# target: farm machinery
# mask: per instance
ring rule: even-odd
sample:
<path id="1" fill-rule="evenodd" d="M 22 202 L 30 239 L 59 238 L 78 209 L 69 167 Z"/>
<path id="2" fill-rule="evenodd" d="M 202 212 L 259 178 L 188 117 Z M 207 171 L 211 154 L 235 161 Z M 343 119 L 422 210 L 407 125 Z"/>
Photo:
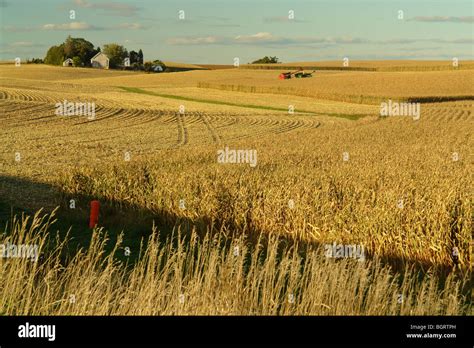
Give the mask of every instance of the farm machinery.
<path id="1" fill-rule="evenodd" d="M 284 79 L 299 78 L 307 78 L 312 77 L 312 74 L 316 71 L 314 70 L 309 73 L 305 73 L 303 69 L 300 69 L 293 72 L 286 72 L 282 73 L 279 75 L 279 79 L 284 80 Z"/>

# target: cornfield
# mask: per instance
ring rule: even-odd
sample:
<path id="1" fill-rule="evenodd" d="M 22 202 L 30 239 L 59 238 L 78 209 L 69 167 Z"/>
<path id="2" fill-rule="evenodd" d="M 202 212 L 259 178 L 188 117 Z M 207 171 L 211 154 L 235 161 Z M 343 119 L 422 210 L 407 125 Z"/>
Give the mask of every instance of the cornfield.
<path id="1" fill-rule="evenodd" d="M 472 238 L 473 224 L 472 185 L 472 71 L 410 72 L 369 72 L 326 73 L 318 82 L 293 81 L 283 90 L 270 89 L 275 72 L 229 69 L 224 71 L 198 71 L 157 75 L 95 71 L 90 77 L 81 69 L 53 68 L 27 65 L 22 76 L 14 67 L 1 66 L 0 109 L 2 122 L 0 156 L 0 218 L 4 231 L 0 244 L 39 244 L 42 257 L 37 261 L 0 258 L 0 313 L 5 314 L 279 314 L 363 315 L 472 314 Z M 362 104 L 368 97 L 374 104 L 387 96 L 405 98 L 463 98 L 457 101 L 433 103 L 423 100 L 419 121 L 408 117 L 378 117 L 378 106 Z M 92 121 L 83 116 L 56 116 L 55 104 L 65 100 L 95 102 L 97 117 Z M 217 151 L 227 148 L 257 150 L 258 166 L 217 162 Z M 324 247 L 335 244 L 363 246 L 366 260 L 328 257 Z M 90 200 L 100 200 L 101 212 L 98 227 L 89 231 L 87 224 Z M 351 103 L 332 100 L 353 95 L 346 81 L 359 82 L 358 99 Z M 238 93 L 211 84 L 229 80 L 230 85 L 248 86 Z M 389 76 L 399 84 L 386 86 L 381 82 Z M 330 86 L 334 99 L 318 90 Z M 284 93 L 277 102 L 273 93 Z M 288 111 L 289 104 L 295 107 L 294 114 Z M 306 91 L 301 97 L 295 90 Z"/>

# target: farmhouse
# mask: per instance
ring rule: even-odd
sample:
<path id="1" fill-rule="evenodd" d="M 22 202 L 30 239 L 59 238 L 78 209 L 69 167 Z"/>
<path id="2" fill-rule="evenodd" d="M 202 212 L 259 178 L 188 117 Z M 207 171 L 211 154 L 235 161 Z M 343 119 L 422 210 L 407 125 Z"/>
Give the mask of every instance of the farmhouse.
<path id="1" fill-rule="evenodd" d="M 104 53 L 100 52 L 95 55 L 95 56 L 91 58 L 91 64 L 93 68 L 96 68 L 109 69 L 109 58 Z"/>
<path id="2" fill-rule="evenodd" d="M 74 61 L 70 58 L 66 59 L 63 63 L 63 66 L 67 67 L 71 67 L 75 66 L 74 63 Z"/>

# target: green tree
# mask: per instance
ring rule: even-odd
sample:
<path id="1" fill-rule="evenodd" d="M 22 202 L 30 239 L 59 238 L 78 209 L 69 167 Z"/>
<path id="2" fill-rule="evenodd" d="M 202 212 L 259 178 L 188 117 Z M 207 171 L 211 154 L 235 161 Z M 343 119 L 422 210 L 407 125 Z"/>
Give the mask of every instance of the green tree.
<path id="1" fill-rule="evenodd" d="M 144 59 L 143 52 L 140 48 L 138 54 L 138 63 L 141 65 L 145 64 L 144 63 Z"/>
<path id="2" fill-rule="evenodd" d="M 75 54 L 75 46 L 74 39 L 69 35 L 66 39 L 63 45 L 64 47 L 64 54 L 66 58 L 72 58 Z"/>
<path id="3" fill-rule="evenodd" d="M 144 70 L 147 72 L 151 72 L 153 68 L 153 63 L 151 62 L 145 62 L 143 66 L 144 66 Z"/>
<path id="4" fill-rule="evenodd" d="M 45 63 L 49 64 L 60 65 L 64 59 L 78 57 L 80 61 L 78 65 L 81 66 L 85 65 L 88 66 L 90 65 L 90 59 L 98 52 L 94 48 L 92 43 L 82 38 L 73 38 L 69 35 L 66 39 L 64 43 L 59 46 L 54 46 L 49 49 L 45 59 Z"/>
<path id="5" fill-rule="evenodd" d="M 30 61 L 28 58 L 27 63 L 28 64 L 42 64 L 44 63 L 43 59 L 37 58 L 32 58 Z"/>
<path id="6" fill-rule="evenodd" d="M 73 59 L 74 66 L 78 67 L 83 66 L 83 64 L 81 58 L 77 56 L 75 56 L 71 59 Z"/>
<path id="7" fill-rule="evenodd" d="M 75 50 L 76 50 L 75 54 L 80 58 L 83 65 L 90 65 L 90 59 L 98 52 L 94 49 L 94 45 L 90 42 L 84 39 L 80 38 L 77 38 L 75 42 Z"/>
<path id="8" fill-rule="evenodd" d="M 109 60 L 109 64 L 111 68 L 114 68 L 123 65 L 123 60 L 128 56 L 128 52 L 127 51 L 123 46 L 113 43 L 109 44 L 104 45 L 102 52 L 108 56 Z"/>
<path id="9" fill-rule="evenodd" d="M 44 62 L 47 64 L 56 65 L 62 65 L 63 62 L 65 58 L 64 51 L 64 47 L 62 43 L 60 46 L 53 46 L 48 49 Z"/>
<path id="10" fill-rule="evenodd" d="M 276 57 L 270 57 L 266 56 L 262 58 L 252 62 L 251 64 L 274 64 L 279 63 L 279 59 L 275 56 Z"/>
<path id="11" fill-rule="evenodd" d="M 132 50 L 132 51 L 129 52 L 130 62 L 131 65 L 135 63 L 138 63 L 139 57 L 138 58 L 138 54 L 137 52 Z"/>

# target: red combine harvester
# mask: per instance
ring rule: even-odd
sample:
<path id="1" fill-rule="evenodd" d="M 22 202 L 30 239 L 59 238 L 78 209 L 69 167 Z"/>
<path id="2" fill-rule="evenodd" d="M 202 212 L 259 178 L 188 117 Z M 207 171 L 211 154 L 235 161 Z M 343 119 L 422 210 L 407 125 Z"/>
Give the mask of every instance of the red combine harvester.
<path id="1" fill-rule="evenodd" d="M 301 69 L 293 72 L 286 72 L 282 73 L 279 75 L 279 79 L 283 80 L 286 79 L 291 79 L 292 77 L 299 78 L 307 78 L 312 77 L 312 74 L 316 71 L 314 70 L 310 73 L 305 73 L 303 69 Z"/>
<path id="2" fill-rule="evenodd" d="M 279 75 L 279 79 L 283 80 L 286 79 L 291 79 L 293 73 L 289 72 L 285 72 L 287 73 L 282 73 Z"/>

